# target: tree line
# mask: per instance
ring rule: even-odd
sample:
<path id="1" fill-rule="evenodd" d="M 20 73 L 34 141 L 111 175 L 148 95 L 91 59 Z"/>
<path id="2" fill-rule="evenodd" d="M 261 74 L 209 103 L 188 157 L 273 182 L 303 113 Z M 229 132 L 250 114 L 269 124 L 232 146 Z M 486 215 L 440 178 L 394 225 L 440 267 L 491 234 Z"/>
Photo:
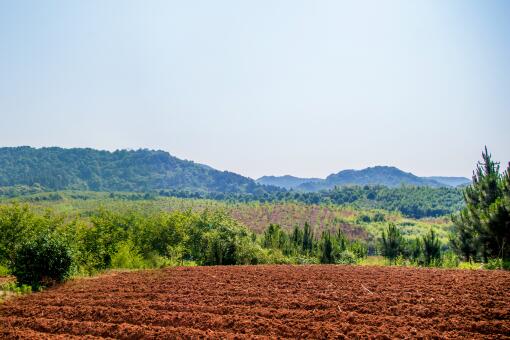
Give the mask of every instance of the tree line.
<path id="1" fill-rule="evenodd" d="M 366 246 L 359 241 L 350 242 L 339 230 L 334 236 L 326 232 L 316 236 L 309 223 L 302 227 L 296 226 L 292 232 L 286 232 L 280 226 L 271 224 L 262 235 L 257 235 L 220 210 L 197 212 L 189 210 L 167 212 L 134 210 L 118 211 L 101 208 L 85 216 L 66 214 L 57 214 L 49 210 L 40 211 L 37 207 L 15 203 L 0 206 L 0 265 L 8 268 L 17 277 L 19 284 L 28 284 L 35 287 L 61 281 L 73 275 L 87 275 L 112 268 L 153 268 L 174 265 L 227 265 L 300 263 L 353 263 L 367 254 Z"/>
<path id="2" fill-rule="evenodd" d="M 395 263 L 399 258 L 423 265 L 439 264 L 444 260 L 443 248 L 451 248 L 462 260 L 488 263 L 490 267 L 501 268 L 510 268 L 510 162 L 504 173 L 500 172 L 500 164 L 494 161 L 486 147 L 482 154 L 482 160 L 478 162 L 472 178 L 472 184 L 463 189 L 463 198 L 466 206 L 457 213 L 452 214 L 453 228 L 448 245 L 442 245 L 433 229 L 424 237 L 411 240 L 404 239 L 396 226 L 391 223 L 381 236 L 381 247 L 382 253 L 391 263 Z"/>

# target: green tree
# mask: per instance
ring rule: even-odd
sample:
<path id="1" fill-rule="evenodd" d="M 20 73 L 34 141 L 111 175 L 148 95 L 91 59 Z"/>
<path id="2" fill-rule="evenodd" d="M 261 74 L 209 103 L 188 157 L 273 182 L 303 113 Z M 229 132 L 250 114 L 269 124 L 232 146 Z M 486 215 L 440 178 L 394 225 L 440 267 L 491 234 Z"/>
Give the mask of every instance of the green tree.
<path id="1" fill-rule="evenodd" d="M 398 228 L 392 223 L 390 223 L 385 231 L 383 229 L 382 236 L 382 244 L 381 242 L 382 250 L 382 255 L 388 259 L 389 259 L 390 263 L 395 263 L 398 256 L 402 254 L 403 250 L 404 240 Z"/>
<path id="2" fill-rule="evenodd" d="M 34 238 L 43 231 L 53 230 L 62 224 L 62 220 L 55 218 L 52 214 L 48 213 L 44 215 L 35 214 L 27 205 L 22 205 L 14 203 L 9 205 L 0 206 L 0 263 L 8 264 L 14 260 L 16 248 L 25 242 Z"/>
<path id="3" fill-rule="evenodd" d="M 422 240 L 424 260 L 426 265 L 429 265 L 441 259 L 441 245 L 440 241 L 437 236 L 436 232 L 431 228 L 429 232 L 424 236 Z"/>
<path id="4" fill-rule="evenodd" d="M 334 263 L 333 250 L 333 244 L 331 238 L 330 232 L 328 231 L 323 231 L 321 239 L 322 245 L 322 249 L 320 261 L 324 264 Z"/>
<path id="5" fill-rule="evenodd" d="M 456 251 L 466 259 L 480 258 L 486 261 L 492 258 L 510 259 L 510 206 L 509 181 L 510 163 L 505 173 L 501 175 L 499 169 L 499 163 L 493 161 L 486 147 L 482 155 L 482 161 L 478 163 L 473 175 L 472 184 L 464 189 L 464 199 L 466 206 L 461 212 L 453 216 L 454 230 L 451 242 Z"/>
<path id="6" fill-rule="evenodd" d="M 16 278 L 19 284 L 27 284 L 33 287 L 46 286 L 61 282 L 69 276 L 73 263 L 73 258 L 72 253 L 67 241 L 55 234 L 49 233 L 42 233 L 35 238 L 24 242 L 17 248 L 14 260 L 11 265 L 11 271 Z"/>
<path id="7" fill-rule="evenodd" d="M 314 242 L 313 237 L 313 233 L 311 229 L 310 224 L 306 221 L 304 226 L 303 233 L 303 241 L 302 248 L 304 253 L 310 254 L 313 250 L 313 244 Z"/>

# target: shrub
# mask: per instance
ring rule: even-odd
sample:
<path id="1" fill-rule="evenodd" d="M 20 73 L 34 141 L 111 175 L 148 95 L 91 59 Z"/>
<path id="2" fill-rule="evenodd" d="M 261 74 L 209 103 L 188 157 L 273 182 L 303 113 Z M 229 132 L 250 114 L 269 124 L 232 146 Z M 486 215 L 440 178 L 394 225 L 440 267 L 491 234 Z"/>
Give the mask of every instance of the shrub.
<path id="1" fill-rule="evenodd" d="M 348 264 L 348 265 L 357 263 L 357 258 L 355 255 L 355 254 L 348 250 L 346 250 L 339 254 L 337 261 L 336 259 L 336 263 L 339 264 Z"/>
<path id="2" fill-rule="evenodd" d="M 139 253 L 135 248 L 131 241 L 126 241 L 122 242 L 118 245 L 117 252 L 111 257 L 111 265 L 113 268 L 132 269 L 137 269 L 146 267 L 143 257 Z"/>
<path id="3" fill-rule="evenodd" d="M 501 269 L 510 270 L 510 261 L 504 261 L 504 260 L 500 258 L 495 258 L 497 259 L 489 259 L 488 263 L 484 265 L 484 268 L 487 269 L 493 269 L 491 270 L 497 269 Z"/>
<path id="4" fill-rule="evenodd" d="M 411 262 L 407 259 L 401 254 L 399 254 L 395 260 L 395 265 L 400 266 L 407 266 L 411 265 Z"/>
<path id="5" fill-rule="evenodd" d="M 7 267 L 0 264 L 0 276 L 6 276 L 10 274 L 10 273 Z"/>
<path id="6" fill-rule="evenodd" d="M 51 234 L 41 234 L 34 239 L 24 243 L 16 250 L 14 260 L 11 265 L 11 272 L 16 277 L 19 284 L 26 284 L 34 287 L 47 286 L 64 281 L 72 271 L 73 259 L 70 248 L 63 239 Z"/>
<path id="7" fill-rule="evenodd" d="M 458 257 L 454 252 L 450 251 L 443 253 L 442 262 L 442 267 L 447 268 L 456 268 L 459 266 L 460 262 L 459 258 Z"/>

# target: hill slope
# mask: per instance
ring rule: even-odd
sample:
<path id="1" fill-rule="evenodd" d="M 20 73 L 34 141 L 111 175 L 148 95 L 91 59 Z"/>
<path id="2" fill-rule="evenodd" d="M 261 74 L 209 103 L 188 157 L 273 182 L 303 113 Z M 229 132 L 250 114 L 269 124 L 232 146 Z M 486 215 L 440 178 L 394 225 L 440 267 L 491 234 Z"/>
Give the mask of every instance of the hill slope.
<path id="1" fill-rule="evenodd" d="M 233 173 L 219 171 L 204 165 L 177 158 L 164 151 L 142 150 L 131 151 L 125 150 L 120 150 L 113 152 L 90 149 L 66 149 L 55 147 L 47 148 L 15 147 L 13 148 L 0 148 L 0 186 L 29 185 L 39 184 L 47 189 L 58 190 L 69 189 L 103 191 L 142 191 L 164 189 L 175 189 L 211 192 L 238 193 L 259 193 L 278 191 L 282 190 L 275 187 L 270 187 L 259 185 L 252 179 Z"/>
<path id="2" fill-rule="evenodd" d="M 433 176 L 429 177 L 424 177 L 424 178 L 433 180 L 442 184 L 454 187 L 463 186 L 471 183 L 471 180 L 465 177 L 452 177 L 436 176 Z"/>
<path id="3" fill-rule="evenodd" d="M 462 177 L 420 177 L 413 174 L 405 172 L 395 167 L 385 166 L 376 166 L 358 170 L 344 170 L 337 173 L 329 175 L 326 179 L 313 178 L 309 179 L 290 176 L 264 176 L 257 180 L 257 182 L 277 186 L 288 189 L 294 189 L 304 191 L 315 191 L 331 189 L 337 186 L 351 186 L 355 185 L 362 186 L 366 185 L 373 186 L 384 186 L 392 188 L 403 185 L 414 186 L 425 186 L 434 188 L 443 187 L 454 187 L 470 183 L 469 179 Z"/>
<path id="4" fill-rule="evenodd" d="M 257 183 L 265 185 L 269 185 L 281 187 L 287 189 L 291 189 L 295 188 L 304 183 L 315 182 L 323 181 L 319 178 L 301 178 L 288 175 L 283 176 L 264 176 L 256 180 Z"/>

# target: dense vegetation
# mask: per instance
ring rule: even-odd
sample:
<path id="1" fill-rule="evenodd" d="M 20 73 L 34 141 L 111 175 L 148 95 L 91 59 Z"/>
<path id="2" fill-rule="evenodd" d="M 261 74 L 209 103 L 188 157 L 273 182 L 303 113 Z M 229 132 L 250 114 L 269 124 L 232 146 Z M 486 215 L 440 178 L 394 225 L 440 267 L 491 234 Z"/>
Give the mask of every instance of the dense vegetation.
<path id="1" fill-rule="evenodd" d="M 107 152 L 88 149 L 75 149 L 18 147 L 20 148 L 0 148 L 0 197 L 16 197 L 60 190 L 124 191 L 141 193 L 142 198 L 162 196 L 209 199 L 237 202 L 285 202 L 290 201 L 311 204 L 324 204 L 351 205 L 361 208 L 374 208 L 399 211 L 407 216 L 415 218 L 443 216 L 458 211 L 463 207 L 461 190 L 453 188 L 435 188 L 419 186 L 403 186 L 391 188 L 383 186 L 368 186 L 336 187 L 332 189 L 318 192 L 307 192 L 287 190 L 270 186 L 263 186 L 248 178 L 228 172 L 221 172 L 193 162 L 180 160 L 162 151 L 152 151 L 148 150 Z M 51 197 L 45 195 L 46 199 L 58 200 L 58 193 L 53 193 Z"/>
<path id="2" fill-rule="evenodd" d="M 445 245 L 441 243 L 434 229 L 430 229 L 428 233 L 421 237 L 410 239 L 404 238 L 398 227 L 390 223 L 387 228 L 382 232 L 381 243 L 381 254 L 388 259 L 391 264 L 407 262 L 415 265 L 457 267 L 459 260 L 451 251 L 444 252 Z"/>
<path id="3" fill-rule="evenodd" d="M 510 268 L 510 162 L 505 172 L 501 173 L 499 163 L 493 161 L 486 147 L 482 155 L 482 161 L 478 163 L 473 174 L 472 184 L 466 187 L 463 192 L 465 207 L 459 212 L 452 216 L 453 226 L 449 246 L 466 261 L 481 261 L 493 268 Z M 429 265 L 453 260 L 455 255 L 452 253 L 442 254 L 445 246 L 441 241 L 432 227 L 427 235 L 410 240 L 404 238 L 397 226 L 390 224 L 386 230 L 382 232 L 381 249 L 384 256 L 394 263 L 400 258 L 420 264 Z"/>
<path id="4" fill-rule="evenodd" d="M 505 263 L 510 262 L 510 162 L 505 172 L 501 175 L 499 164 L 492 160 L 486 148 L 482 155 L 482 161 L 478 163 L 473 175 L 473 183 L 464 190 L 464 198 L 466 207 L 459 213 L 453 217 L 455 232 L 452 242 L 459 253 L 467 260 L 482 260 L 486 262 L 491 259 L 498 259 Z"/>
<path id="5" fill-rule="evenodd" d="M 320 238 L 307 223 L 301 228 L 296 226 L 291 235 L 276 225 L 270 225 L 263 235 L 257 235 L 223 212 L 206 210 L 199 213 L 188 210 L 162 211 L 134 209 L 115 211 L 102 207 L 85 216 L 58 214 L 50 210 L 40 211 L 27 205 L 9 204 L 0 206 L 0 264 L 9 268 L 21 284 L 36 286 L 61 281 L 73 274 L 88 274 L 110 268 L 133 268 L 156 267 L 175 264 L 192 263 L 202 265 L 219 265 L 277 263 L 311 263 L 348 261 L 353 261 L 367 254 L 366 246 L 359 241 L 350 242 L 338 231 L 332 249 L 327 250 L 328 258 L 324 258 L 324 246 L 331 243 L 329 234 L 323 233 Z M 353 253 L 341 254 L 349 249 Z"/>
<path id="6" fill-rule="evenodd" d="M 283 202 L 290 201 L 311 204 L 323 204 L 352 205 L 359 208 L 377 208 L 392 211 L 398 211 L 407 216 L 415 218 L 432 217 L 447 215 L 460 210 L 463 206 L 462 193 L 461 189 L 443 187 L 439 188 L 404 186 L 396 188 L 390 188 L 382 186 L 351 186 L 347 187 L 336 187 L 331 190 L 316 192 L 286 191 L 271 193 L 265 193 L 259 196 L 238 194 L 208 193 L 195 193 L 187 191 L 169 190 L 161 190 L 158 195 L 186 198 L 200 198 L 222 200 L 237 202 L 246 202 L 255 200 L 262 202 Z"/>
<path id="7" fill-rule="evenodd" d="M 259 185 L 253 180 L 227 171 L 222 172 L 200 164 L 176 158 L 163 151 L 141 150 L 132 151 L 126 150 L 120 150 L 113 152 L 90 149 L 65 149 L 56 147 L 48 148 L 14 147 L 16 148 L 0 148 L 0 187 L 4 187 L 20 185 L 29 186 L 41 186 L 48 190 L 60 190 L 69 189 L 103 191 L 129 191 L 144 192 L 157 189 L 172 188 L 182 190 L 186 189 L 198 192 L 244 193 L 258 195 L 280 191 L 278 188 Z"/>

